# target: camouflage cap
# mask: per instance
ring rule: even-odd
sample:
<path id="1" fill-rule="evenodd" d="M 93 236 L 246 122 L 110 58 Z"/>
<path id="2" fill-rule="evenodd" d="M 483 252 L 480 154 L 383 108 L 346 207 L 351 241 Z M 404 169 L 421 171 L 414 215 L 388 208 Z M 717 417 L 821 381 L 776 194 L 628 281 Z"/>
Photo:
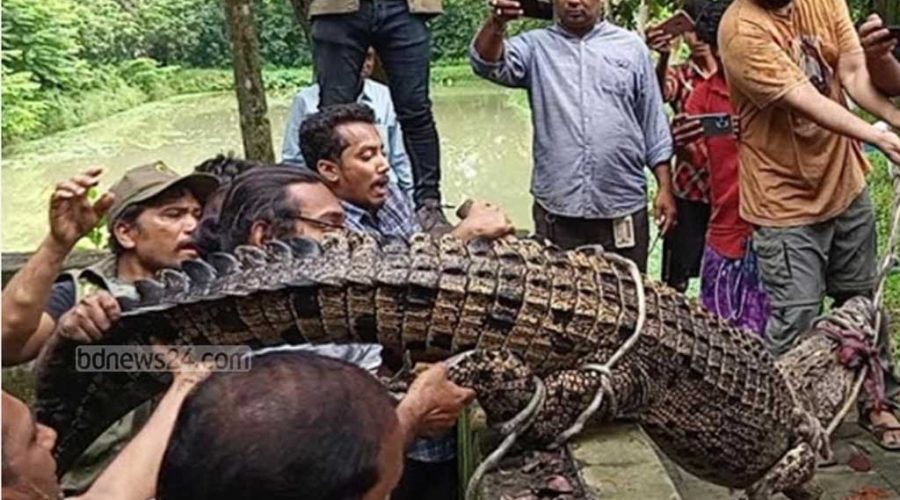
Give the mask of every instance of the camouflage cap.
<path id="1" fill-rule="evenodd" d="M 112 223 L 118 219 L 125 209 L 135 204 L 149 200 L 169 189 L 175 187 L 183 187 L 189 190 L 201 204 L 218 188 L 219 182 L 215 176 L 202 173 L 193 173 L 183 177 L 162 162 L 158 161 L 153 163 L 135 167 L 127 171 L 123 177 L 111 187 L 110 192 L 116 197 L 108 213 L 108 225 L 111 230 Z"/>

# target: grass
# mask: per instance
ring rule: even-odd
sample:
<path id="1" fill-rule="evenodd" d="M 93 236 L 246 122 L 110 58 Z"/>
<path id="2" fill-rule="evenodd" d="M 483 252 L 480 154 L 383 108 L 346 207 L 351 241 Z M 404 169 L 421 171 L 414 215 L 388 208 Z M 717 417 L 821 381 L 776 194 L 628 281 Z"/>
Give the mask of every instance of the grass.
<path id="1" fill-rule="evenodd" d="M 869 155 L 872 163 L 873 169 L 869 176 L 870 193 L 875 206 L 877 222 L 879 257 L 885 254 L 891 222 L 893 190 L 891 183 L 889 163 L 881 153 L 875 152 Z M 888 312 L 894 319 L 890 326 L 894 358 L 896 362 L 900 362 L 900 352 L 898 348 L 900 344 L 900 276 L 895 269 L 887 279 L 884 297 L 884 304 Z"/>

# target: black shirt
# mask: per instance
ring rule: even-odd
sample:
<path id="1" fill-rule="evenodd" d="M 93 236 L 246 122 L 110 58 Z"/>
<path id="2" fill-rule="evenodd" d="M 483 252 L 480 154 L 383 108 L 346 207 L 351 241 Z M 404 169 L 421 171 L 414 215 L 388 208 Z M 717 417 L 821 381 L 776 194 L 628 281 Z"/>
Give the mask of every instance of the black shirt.
<path id="1" fill-rule="evenodd" d="M 67 279 L 56 283 L 52 286 L 51 293 L 44 311 L 51 316 L 54 321 L 58 321 L 61 316 L 76 305 L 76 293 L 74 281 L 70 279 Z"/>

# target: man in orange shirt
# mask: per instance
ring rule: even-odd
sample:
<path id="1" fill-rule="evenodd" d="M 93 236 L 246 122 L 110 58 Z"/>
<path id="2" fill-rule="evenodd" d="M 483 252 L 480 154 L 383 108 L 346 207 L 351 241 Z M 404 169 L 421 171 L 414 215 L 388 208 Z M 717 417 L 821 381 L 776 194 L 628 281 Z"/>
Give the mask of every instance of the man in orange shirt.
<path id="1" fill-rule="evenodd" d="M 844 91 L 860 106 L 895 127 L 900 126 L 900 112 L 873 85 L 866 66 L 866 58 L 844 0 L 735 0 L 724 16 L 719 31 L 719 45 L 733 102 L 740 119 L 740 215 L 754 226 L 753 245 L 758 255 L 761 277 L 771 302 L 772 314 L 765 331 L 772 350 L 778 354 L 786 351 L 819 313 L 825 294 L 833 296 L 838 304 L 855 294 L 872 295 L 876 272 L 876 240 L 874 211 L 866 189 L 865 174 L 871 168 L 861 149 L 862 140 L 876 146 L 896 163 L 900 163 L 900 140 L 894 132 L 880 131 L 847 110 Z M 897 426 L 882 397 L 874 399 L 867 415 L 874 425 Z M 900 432 L 884 433 L 882 444 L 896 446 Z"/>

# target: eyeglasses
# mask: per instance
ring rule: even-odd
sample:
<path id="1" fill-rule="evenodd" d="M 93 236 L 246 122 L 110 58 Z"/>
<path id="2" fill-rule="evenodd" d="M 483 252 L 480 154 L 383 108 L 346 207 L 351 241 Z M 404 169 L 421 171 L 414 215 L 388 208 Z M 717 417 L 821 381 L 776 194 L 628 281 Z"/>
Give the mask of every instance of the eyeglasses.
<path id="1" fill-rule="evenodd" d="M 298 214 L 292 214 L 288 216 L 292 219 L 303 221 L 319 227 L 323 229 L 338 230 L 343 230 L 344 228 L 343 223 L 338 224 L 336 223 L 314 218 L 308 217 Z"/>

